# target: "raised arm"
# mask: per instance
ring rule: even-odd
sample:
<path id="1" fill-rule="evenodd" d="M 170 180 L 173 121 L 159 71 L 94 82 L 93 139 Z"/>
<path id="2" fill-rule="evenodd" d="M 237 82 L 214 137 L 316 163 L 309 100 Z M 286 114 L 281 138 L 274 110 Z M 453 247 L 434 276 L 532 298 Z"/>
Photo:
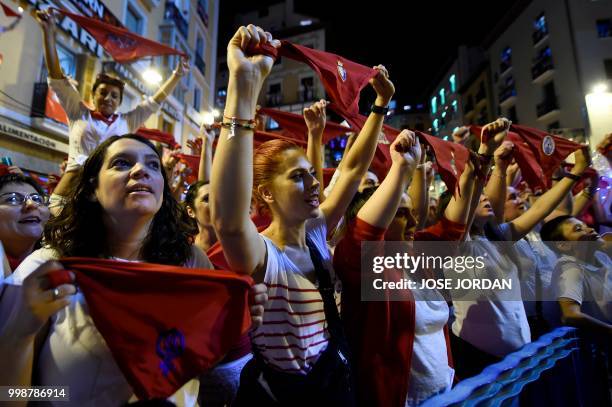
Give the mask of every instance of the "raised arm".
<path id="1" fill-rule="evenodd" d="M 471 159 L 469 159 L 459 180 L 460 190 L 461 194 L 455 193 L 451 198 L 445 210 L 444 215 L 446 219 L 456 223 L 464 225 L 467 224 L 470 211 L 470 207 L 475 188 L 483 182 L 475 175 L 474 166 Z"/>
<path id="2" fill-rule="evenodd" d="M 43 35 L 43 41 L 45 61 L 49 77 L 53 79 L 62 79 L 64 76 L 60 65 L 56 47 L 56 21 L 54 13 L 49 10 L 41 10 L 36 12 L 36 18 L 41 27 Z"/>
<path id="3" fill-rule="evenodd" d="M 222 126 L 212 168 L 210 199 L 210 208 L 213 225 L 224 251 L 225 257 L 233 271 L 252 274 L 264 265 L 266 252 L 265 245 L 249 215 L 253 183 L 253 130 L 235 126 L 232 133 L 226 128 Z M 237 118 L 243 120 L 252 120 L 255 116 L 257 99 L 264 81 L 271 69 L 273 62 L 272 58 L 261 55 L 247 57 L 244 52 L 250 43 L 254 46 L 272 41 L 272 45 L 279 46 L 279 41 L 273 41 L 270 34 L 255 26 L 240 27 L 228 44 L 227 60 L 229 71 L 227 99 L 224 116 Z"/>
<path id="4" fill-rule="evenodd" d="M 479 160 L 477 170 L 479 176 L 475 177 L 475 183 L 470 204 L 470 208 L 466 225 L 466 230 L 470 230 L 472 224 L 474 219 L 476 210 L 483 190 L 486 177 L 490 169 L 491 160 L 495 151 L 503 142 L 509 130 L 511 123 L 507 118 L 500 118 L 493 122 L 486 125 L 482 128 L 481 140 L 485 138 L 486 142 L 481 142 L 478 152 Z"/>
<path id="5" fill-rule="evenodd" d="M 420 161 L 421 147 L 413 132 L 408 130 L 403 130 L 396 138 L 390 147 L 392 163 L 389 172 L 379 187 L 358 212 L 358 218 L 373 226 L 386 229 L 393 219 L 399 206 L 402 194 L 406 189 L 414 172 L 418 162 Z"/>
<path id="6" fill-rule="evenodd" d="M 153 100 L 159 104 L 163 102 L 172 92 L 181 79 L 185 75 L 189 72 L 189 62 L 186 58 L 181 57 L 180 61 L 170 77 L 162 84 L 158 90 L 153 96 Z"/>
<path id="7" fill-rule="evenodd" d="M 358 188 L 361 179 L 368 169 L 378 144 L 378 138 L 381 131 L 385 115 L 372 112 L 368 117 L 362 129 L 350 150 L 343 158 L 342 169 L 338 181 L 325 201 L 321 204 L 320 209 L 324 213 L 328 230 L 332 230 L 341 218 Z M 394 85 L 389 79 L 387 71 L 384 66 L 380 65 L 375 67 L 379 72 L 370 82 L 377 94 L 375 106 L 386 107 L 390 101 L 395 91 Z"/>
<path id="8" fill-rule="evenodd" d="M 312 165 L 315 171 L 317 180 L 319 181 L 320 185 L 324 185 L 323 178 L 322 138 L 326 122 L 326 113 L 325 109 L 326 105 L 326 101 L 322 99 L 303 111 L 304 118 L 308 129 L 307 158 Z M 319 194 L 321 203 L 325 198 L 322 188 Z"/>
<path id="9" fill-rule="evenodd" d="M 417 223 L 416 230 L 421 230 L 424 226 L 427 220 L 427 216 L 429 204 L 429 185 L 426 181 L 427 169 L 427 165 L 425 161 L 426 157 L 425 151 L 422 151 L 419 163 L 416 168 L 409 186 L 408 192 L 413 206 L 413 209 L 416 214 L 416 221 Z"/>
<path id="10" fill-rule="evenodd" d="M 200 129 L 200 136 L 202 140 L 202 147 L 200 153 L 200 159 L 198 173 L 198 180 L 205 182 L 210 182 L 211 175 L 212 161 L 212 153 L 215 134 L 213 129 L 207 129 L 203 123 Z"/>
<path id="11" fill-rule="evenodd" d="M 532 230 L 535 226 L 553 211 L 565 197 L 576 181 L 568 177 L 564 177 L 538 199 L 529 210 L 514 220 L 510 222 L 513 240 L 519 240 Z M 570 173 L 578 178 L 590 164 L 590 156 L 587 146 L 575 152 L 575 164 Z"/>
<path id="12" fill-rule="evenodd" d="M 504 210 L 507 193 L 507 186 L 506 179 L 507 169 L 512 159 L 513 143 L 509 141 L 505 141 L 494 151 L 494 160 L 495 166 L 485 187 L 485 194 L 488 198 L 491 204 L 497 223 L 504 223 Z"/>

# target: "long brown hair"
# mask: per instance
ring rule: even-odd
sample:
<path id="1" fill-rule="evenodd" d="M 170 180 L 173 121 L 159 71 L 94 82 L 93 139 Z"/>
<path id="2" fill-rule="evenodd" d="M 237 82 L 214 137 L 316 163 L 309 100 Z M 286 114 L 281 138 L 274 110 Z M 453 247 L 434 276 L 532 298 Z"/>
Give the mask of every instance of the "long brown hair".
<path id="1" fill-rule="evenodd" d="M 123 138 L 133 139 L 150 147 L 158 156 L 161 163 L 161 154 L 150 141 L 140 136 L 132 134 L 121 136 L 113 136 L 99 145 L 88 158 L 79 174 L 75 187 L 71 190 L 66 204 L 57 217 L 53 218 L 47 223 L 43 236 L 46 245 L 57 251 L 60 257 L 111 257 L 109 241 L 113 236 L 108 236 L 103 221 L 103 209 L 99 203 L 91 200 L 98 183 L 98 177 L 109 146 Z M 139 254 L 148 262 L 173 265 L 183 265 L 190 256 L 191 250 L 188 238 L 188 228 L 182 219 L 180 206 L 172 194 L 165 173 L 162 169 L 164 185 L 162 206 L 155 215 L 149 231 Z"/>

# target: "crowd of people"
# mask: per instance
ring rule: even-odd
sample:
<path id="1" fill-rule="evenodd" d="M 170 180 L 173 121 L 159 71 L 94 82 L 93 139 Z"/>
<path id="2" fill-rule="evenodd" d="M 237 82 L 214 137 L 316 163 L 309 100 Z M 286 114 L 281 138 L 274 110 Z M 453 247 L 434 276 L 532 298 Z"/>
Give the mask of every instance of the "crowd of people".
<path id="1" fill-rule="evenodd" d="M 453 140 L 463 146 L 469 138 L 477 139 L 458 181 L 457 190 L 430 197 L 437 167 L 429 150 L 409 128 L 402 131 L 390 145 L 390 166 L 382 181 L 370 169 L 378 146 L 387 107 L 395 92 L 390 73 L 380 64 L 369 83 L 377 98 L 360 131 L 352 136 L 331 182 L 324 186 L 321 151 L 327 103 L 319 100 L 303 112 L 309 135 L 306 149 L 280 138 L 255 145 L 253 135 L 259 121 L 257 107 L 258 96 L 275 60 L 269 56 L 246 51 L 259 46 L 279 47 L 280 42 L 257 26 L 240 27 L 227 46 L 229 79 L 225 109 L 219 132 L 203 125 L 199 141 L 189 143 L 200 158 L 196 181 L 186 186 L 186 171 L 172 152 L 134 133 L 166 97 L 190 67 L 184 59 L 161 89 L 129 113 L 117 113 L 123 94 L 123 82 L 101 73 L 92 87 L 93 111 L 60 69 L 55 46 L 55 23 L 51 12 L 37 12 L 43 33 L 49 85 L 55 91 L 69 118 L 69 158 L 58 185 L 51 192 L 12 166 L 0 178 L 0 238 L 3 262 L 0 292 L 0 357 L 5 367 L 0 373 L 1 386 L 69 386 L 74 405 L 120 405 L 137 401 L 133 390 L 98 329 L 73 271 L 60 285 L 51 285 L 50 275 L 66 268 L 61 260 L 74 257 L 160 264 L 252 276 L 251 328 L 214 367 L 184 383 L 166 402 L 178 405 L 316 405 L 413 406 L 446 391 L 559 325 L 571 325 L 601 341 L 604 352 L 612 337 L 612 263 L 604 234 L 612 225 L 612 195 L 609 191 L 612 135 L 592 152 L 587 145 L 575 152 L 571 170 L 558 169 L 549 190 L 533 192 L 524 181 L 514 159 L 515 145 L 507 139 L 511 124 L 505 117 L 484 126 L 479 134 L 471 134 L 467 126 L 454 131 Z M 362 274 L 361 254 L 363 242 L 470 242 L 473 255 L 485 257 L 485 272 L 501 272 L 513 281 L 511 301 L 492 298 L 447 300 L 441 293 L 405 290 L 404 298 L 362 302 Z M 581 182 L 594 154 L 606 170 Z M 388 270 L 388 279 L 400 278 L 403 270 Z M 511 242 L 512 250 L 502 251 L 497 242 Z M 578 252 L 572 242 L 585 243 Z"/>

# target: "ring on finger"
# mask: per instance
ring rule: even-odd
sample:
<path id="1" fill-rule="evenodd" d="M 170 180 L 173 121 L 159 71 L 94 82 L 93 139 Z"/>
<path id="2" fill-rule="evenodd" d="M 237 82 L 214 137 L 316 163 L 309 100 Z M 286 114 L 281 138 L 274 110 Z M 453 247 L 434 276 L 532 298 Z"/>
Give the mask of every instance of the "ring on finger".
<path id="1" fill-rule="evenodd" d="M 53 300 L 57 300 L 60 296 L 60 289 L 58 288 L 54 288 L 52 293 L 53 295 Z"/>

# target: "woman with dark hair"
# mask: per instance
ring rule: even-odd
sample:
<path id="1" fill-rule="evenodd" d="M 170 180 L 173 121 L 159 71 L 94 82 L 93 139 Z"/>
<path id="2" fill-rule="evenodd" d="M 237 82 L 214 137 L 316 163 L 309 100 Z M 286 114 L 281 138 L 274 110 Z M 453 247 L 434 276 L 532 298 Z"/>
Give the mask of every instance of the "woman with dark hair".
<path id="1" fill-rule="evenodd" d="M 237 400 L 238 404 L 273 405 L 275 400 L 282 405 L 351 404 L 351 391 L 346 374 L 347 361 L 335 302 L 331 256 L 326 243 L 327 230 L 335 227 L 355 193 L 374 155 L 385 114 L 372 112 L 345 160 L 344 166 L 335 186 L 323 203 L 319 202 L 320 183 L 316 179 L 315 170 L 300 147 L 284 140 L 274 140 L 263 143 L 253 152 L 253 130 L 257 99 L 263 83 L 273 64 L 272 58 L 263 55 L 245 56 L 246 47 L 268 44 L 277 46 L 278 42 L 260 28 L 250 25 L 238 30 L 228 45 L 229 82 L 225 116 L 213 166 L 211 184 L 211 216 L 226 259 L 233 271 L 254 275 L 256 281 L 264 281 L 268 286 L 270 298 L 262 327 L 252 332 L 252 341 L 256 349 L 254 360 L 245 367 Z M 395 92 L 385 67 L 379 65 L 377 75 L 369 81 L 377 95 L 375 106 L 385 108 Z M 253 194 L 258 211 L 269 213 L 272 223 L 260 234 L 248 215 Z"/>
<path id="2" fill-rule="evenodd" d="M 116 112 L 122 102 L 124 84 L 121 80 L 102 73 L 98 75 L 93 85 L 91 98 L 93 103 L 94 111 L 83 101 L 79 93 L 62 71 L 57 53 L 55 40 L 56 22 L 52 11 L 37 11 L 36 16 L 42 30 L 49 86 L 54 91 L 69 119 L 69 158 L 66 171 L 56 188 L 52 197 L 52 208 L 56 203 L 61 208 L 61 197 L 65 196 L 75 177 L 75 171 L 79 169 L 87 157 L 96 146 L 111 136 L 135 132 L 149 117 L 159 109 L 160 105 L 189 70 L 189 63 L 183 59 L 177 66 L 172 75 L 153 96 L 147 98 L 132 110 L 124 114 Z"/>
<path id="3" fill-rule="evenodd" d="M 19 265 L 34 249 L 42 235 L 45 224 L 49 218 L 48 199 L 43 189 L 32 178 L 17 174 L 0 175 L 0 241 L 3 245 L 10 265 L 11 270 L 15 270 Z"/>
<path id="4" fill-rule="evenodd" d="M 212 268 L 208 259 L 200 249 L 190 244 L 187 231 L 180 216 L 180 206 L 172 196 L 161 162 L 160 154 L 148 140 L 136 135 L 112 136 L 96 148 L 85 163 L 75 188 L 61 213 L 48 224 L 44 234 L 46 246 L 31 254 L 7 281 L 22 288 L 14 302 L 19 316 L 10 327 L 13 348 L 7 348 L 7 336 L 0 337 L 0 352 L 3 360 L 8 360 L 14 371 L 0 374 L 3 383 L 30 385 L 35 376 L 41 385 L 56 385 L 69 386 L 71 401 L 81 404 L 119 405 L 133 399 L 133 391 L 119 369 L 104 340 L 92 321 L 83 294 L 76 291 L 74 284 L 64 284 L 54 289 L 48 288 L 47 273 L 63 267 L 54 260 L 64 257 L 76 256 L 175 265 L 191 268 Z M 179 405 L 196 405 L 199 381 L 194 379 L 184 385 L 171 399 Z M 31 357 L 35 354 L 39 355 L 34 366 Z"/>

